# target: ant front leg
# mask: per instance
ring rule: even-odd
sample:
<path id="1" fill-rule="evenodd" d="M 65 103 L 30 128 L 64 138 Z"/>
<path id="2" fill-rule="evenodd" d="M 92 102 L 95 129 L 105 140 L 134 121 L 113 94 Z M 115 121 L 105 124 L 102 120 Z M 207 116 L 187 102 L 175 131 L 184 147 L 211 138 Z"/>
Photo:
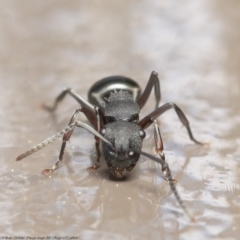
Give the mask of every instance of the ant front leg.
<path id="1" fill-rule="evenodd" d="M 56 170 L 62 162 L 63 161 L 63 157 L 67 141 L 69 141 L 70 138 L 74 130 L 74 126 L 71 130 L 63 135 L 63 140 L 59 156 L 59 160 L 49 169 L 44 169 L 42 172 L 45 174 L 47 174 Z M 79 112 L 82 112 L 82 108 L 80 106 L 75 112 L 71 118 L 69 123 L 68 126 L 70 126 L 74 123 L 77 123 L 77 120 Z M 99 137 L 95 135 L 96 146 L 97 156 L 97 163 L 99 163 L 100 162 L 100 158 L 101 156 L 99 147 L 100 139 Z M 95 109 L 96 118 L 97 120 L 95 128 L 97 128 L 97 132 L 99 132 L 100 128 L 100 118 L 99 109 L 97 106 Z M 99 166 L 99 164 L 91 167 L 88 169 L 97 169 Z"/>
<path id="2" fill-rule="evenodd" d="M 154 130 L 155 146 L 155 153 L 158 154 L 159 154 L 160 159 L 164 161 L 165 163 L 165 155 L 163 151 L 164 149 L 163 143 L 159 127 L 158 126 L 156 119 L 152 118 L 151 121 L 153 122 L 154 126 Z M 164 176 L 167 181 L 173 181 L 171 182 L 175 183 L 178 182 L 174 179 L 169 179 L 167 175 L 167 170 L 166 166 L 168 165 L 162 165 L 162 171 Z"/>
<path id="3" fill-rule="evenodd" d="M 47 174 L 54 172 L 59 166 L 61 162 L 62 164 L 63 158 L 63 157 L 67 141 L 69 141 L 70 138 L 74 130 L 74 126 L 72 129 L 63 135 L 63 140 L 59 156 L 59 160 L 50 168 L 48 169 L 44 169 L 42 172 L 42 173 Z M 73 123 L 77 122 L 77 120 L 79 112 L 81 112 L 82 109 L 79 107 L 75 112 L 71 118 L 69 123 L 68 126 L 72 125 Z"/>
<path id="4" fill-rule="evenodd" d="M 151 74 L 146 87 L 144 91 L 141 95 L 137 101 L 138 104 L 141 110 L 143 108 L 149 97 L 153 87 L 154 87 L 155 92 L 155 96 L 156 102 L 155 108 L 156 110 L 158 106 L 161 99 L 160 83 L 159 80 L 158 75 L 154 70 Z"/>
<path id="5" fill-rule="evenodd" d="M 95 145 L 97 157 L 97 163 L 92 166 L 87 169 L 90 171 L 95 170 L 100 167 L 100 159 L 101 155 L 100 148 L 100 138 L 96 136 L 95 137 Z M 99 107 L 95 107 L 95 113 L 96 119 L 95 130 L 98 132 L 100 132 L 101 124 Z"/>
<path id="6" fill-rule="evenodd" d="M 167 163 L 161 159 L 160 159 L 142 151 L 138 153 L 142 154 L 141 155 L 145 156 L 154 161 L 161 164 L 162 166 L 162 168 L 166 169 L 166 175 L 170 186 L 179 204 L 188 217 L 194 222 L 196 221 L 194 217 L 188 211 L 179 194 L 174 183 L 175 183 L 173 178 L 169 167 Z"/>
<path id="7" fill-rule="evenodd" d="M 102 114 L 100 111 L 99 107 L 95 107 L 90 103 L 84 99 L 79 95 L 69 88 L 67 88 L 58 95 L 54 102 L 53 106 L 51 107 L 44 105 L 45 109 L 51 112 L 55 111 L 58 105 L 65 97 L 68 94 L 74 98 L 80 105 L 81 106 L 81 110 L 87 118 L 97 132 L 100 132 L 101 125 L 102 119 Z M 97 164 L 94 164 L 91 168 L 90 166 L 89 170 L 97 169 L 99 166 L 100 159 L 101 155 L 100 148 L 100 141 L 99 137 L 95 136 L 95 144 L 97 155 Z M 64 151 L 67 139 L 62 145 L 62 149 L 61 150 L 59 160 L 62 155 L 63 155 L 63 151 Z M 74 121 L 73 118 L 72 118 L 69 124 L 70 124 Z M 71 135 L 72 134 L 70 134 L 69 139 Z"/>
<path id="8" fill-rule="evenodd" d="M 53 168 L 43 170 L 43 173 L 48 174 L 46 173 L 52 172 L 57 169 L 62 160 L 65 148 L 66 142 L 68 140 L 69 140 L 75 126 L 80 127 L 85 129 L 106 143 L 110 148 L 114 150 L 114 148 L 111 142 L 110 142 L 92 127 L 80 121 L 75 121 L 77 117 L 78 113 L 82 109 L 78 108 L 73 116 L 70 121 L 70 122 L 74 122 L 70 124 L 60 132 L 48 138 L 39 144 L 33 147 L 29 150 L 19 155 L 16 159 L 16 161 L 19 161 L 38 151 L 52 143 L 54 141 L 58 139 L 63 136 L 63 142 L 60 153 L 59 160 L 51 167 Z"/>

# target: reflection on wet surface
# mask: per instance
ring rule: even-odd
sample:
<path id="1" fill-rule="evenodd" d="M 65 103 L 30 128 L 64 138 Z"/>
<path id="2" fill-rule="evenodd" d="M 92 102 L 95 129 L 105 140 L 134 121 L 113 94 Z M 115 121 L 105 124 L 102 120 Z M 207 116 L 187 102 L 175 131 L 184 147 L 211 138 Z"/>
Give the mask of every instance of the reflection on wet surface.
<path id="1" fill-rule="evenodd" d="M 0 234 L 8 236 L 78 236 L 82 239 L 237 239 L 240 232 L 239 227 L 240 187 L 239 183 L 240 133 L 239 100 L 240 54 L 238 29 L 240 4 L 233 0 L 228 3 L 215 1 L 153 1 L 105 1 L 100 4 L 98 1 L 58 1 L 52 0 L 47 2 L 1 1 L 0 14 L 0 86 L 1 90 L 0 100 L 1 131 L 0 146 L 1 179 L 0 202 L 1 219 Z M 61 141 L 56 142 L 44 149 L 20 162 L 13 161 L 18 155 L 65 127 L 78 105 L 69 97 L 64 100 L 55 113 L 51 115 L 40 107 L 42 103 L 52 103 L 53 99 L 66 87 L 72 87 L 85 98 L 91 85 L 101 78 L 113 75 L 124 75 L 136 80 L 144 88 L 152 70 L 157 71 L 161 79 L 162 103 L 171 101 L 177 103 L 187 115 L 196 138 L 209 144 L 202 146 L 192 144 L 173 110 L 161 116 L 160 127 L 164 143 L 166 157 L 174 176 L 178 181 L 177 188 L 188 209 L 196 218 L 196 223 L 191 222 L 183 213 L 170 189 L 169 184 L 163 180 L 161 167 L 142 156 L 138 165 L 124 181 L 118 181 L 110 177 L 105 165 L 99 169 L 90 173 L 86 170 L 95 158 L 93 136 L 78 128 L 67 147 L 62 167 L 48 178 L 41 175 L 41 170 L 55 163 L 60 150 Z M 151 126 L 147 132 L 147 139 L 144 143 L 144 150 L 150 153 L 154 151 L 153 130 Z M 152 96 L 141 114 L 142 118 L 154 108 L 154 96 Z M 81 115 L 80 120 L 86 121 Z"/>

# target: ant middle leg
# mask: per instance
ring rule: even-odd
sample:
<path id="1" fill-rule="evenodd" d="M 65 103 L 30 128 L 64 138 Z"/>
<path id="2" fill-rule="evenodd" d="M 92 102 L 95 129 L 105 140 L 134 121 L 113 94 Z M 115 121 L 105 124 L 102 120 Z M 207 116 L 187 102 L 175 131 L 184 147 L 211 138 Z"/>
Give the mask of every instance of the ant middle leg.
<path id="1" fill-rule="evenodd" d="M 150 126 L 153 122 L 152 121 L 153 117 L 155 119 L 165 112 L 173 108 L 175 111 L 179 119 L 186 128 L 190 139 L 197 144 L 202 145 L 204 144 L 200 142 L 195 139 L 192 133 L 189 122 L 187 118 L 181 109 L 174 103 L 170 102 L 171 103 L 167 103 L 162 106 L 158 108 L 154 111 L 142 119 L 139 123 L 140 126 L 144 129 L 145 129 Z"/>
<path id="2" fill-rule="evenodd" d="M 163 143 L 159 127 L 156 119 L 152 118 L 152 121 L 154 125 L 154 131 L 155 147 L 155 154 L 159 154 L 160 159 L 164 161 L 165 163 L 165 155 L 163 151 L 164 149 Z M 169 179 L 168 180 L 167 171 L 166 165 L 162 165 L 162 171 L 164 176 L 167 181 L 172 181 L 173 183 L 177 183 L 177 180 L 173 179 Z"/>

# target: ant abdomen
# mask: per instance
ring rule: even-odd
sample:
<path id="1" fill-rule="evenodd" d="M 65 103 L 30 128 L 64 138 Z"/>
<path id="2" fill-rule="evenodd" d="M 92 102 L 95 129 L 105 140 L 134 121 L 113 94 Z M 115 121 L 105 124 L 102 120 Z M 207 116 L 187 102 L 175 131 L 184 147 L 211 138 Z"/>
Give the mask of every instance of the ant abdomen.
<path id="1" fill-rule="evenodd" d="M 141 93 L 141 89 L 139 85 L 133 80 L 129 78 L 122 76 L 110 76 L 112 77 L 107 77 L 102 79 L 94 84 L 90 89 L 88 93 L 88 98 L 89 102 L 95 106 L 101 107 L 104 108 L 105 106 L 106 101 L 109 97 L 111 92 L 123 90 L 124 91 L 128 91 L 133 97 L 135 101 L 138 99 Z"/>

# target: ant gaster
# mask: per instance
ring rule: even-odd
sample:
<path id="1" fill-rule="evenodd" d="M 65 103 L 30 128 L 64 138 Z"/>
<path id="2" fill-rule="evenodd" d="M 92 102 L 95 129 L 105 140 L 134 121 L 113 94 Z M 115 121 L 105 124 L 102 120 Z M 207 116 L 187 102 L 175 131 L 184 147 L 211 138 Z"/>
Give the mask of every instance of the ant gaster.
<path id="1" fill-rule="evenodd" d="M 107 77 L 95 83 L 89 91 L 88 96 L 89 101 L 87 101 L 77 94 L 71 89 L 64 90 L 56 99 L 52 107 L 44 106 L 47 110 L 52 112 L 56 109 L 59 102 L 68 94 L 72 96 L 80 105 L 73 115 L 67 127 L 60 132 L 42 142 L 26 152 L 17 157 L 17 161 L 21 160 L 31 154 L 41 149 L 55 140 L 63 136 L 63 141 L 60 152 L 59 159 L 50 169 L 42 170 L 46 174 L 52 172 L 57 169 L 63 158 L 66 143 L 70 138 L 75 127 L 83 127 L 95 136 L 95 143 L 97 155 L 97 164 L 91 167 L 93 169 L 98 168 L 101 156 L 100 147 L 100 140 L 102 140 L 102 152 L 111 173 L 118 178 L 123 178 L 132 170 L 138 161 L 141 154 L 161 164 L 164 176 L 168 180 L 172 190 L 176 197 L 180 205 L 191 219 L 193 219 L 189 214 L 180 198 L 175 186 L 175 181 L 172 177 L 171 172 L 165 160 L 165 156 L 163 150 L 163 144 L 158 124 L 156 119 L 165 112 L 173 108 L 182 123 L 186 128 L 190 139 L 196 143 L 201 144 L 193 136 L 187 118 L 179 107 L 174 103 L 167 103 L 160 107 L 158 107 L 161 98 L 159 78 L 157 73 L 153 71 L 150 76 L 149 80 L 145 89 L 142 94 L 139 85 L 133 80 L 127 77 L 119 76 Z M 145 136 L 144 130 L 153 124 L 154 128 L 155 148 L 156 154 L 159 154 L 159 158 L 151 155 L 142 151 L 142 143 Z M 139 114 L 148 99 L 153 88 L 154 88 L 156 101 L 155 110 L 139 121 Z M 92 127 L 82 122 L 77 120 L 80 111 L 84 114 L 92 125 Z"/>

